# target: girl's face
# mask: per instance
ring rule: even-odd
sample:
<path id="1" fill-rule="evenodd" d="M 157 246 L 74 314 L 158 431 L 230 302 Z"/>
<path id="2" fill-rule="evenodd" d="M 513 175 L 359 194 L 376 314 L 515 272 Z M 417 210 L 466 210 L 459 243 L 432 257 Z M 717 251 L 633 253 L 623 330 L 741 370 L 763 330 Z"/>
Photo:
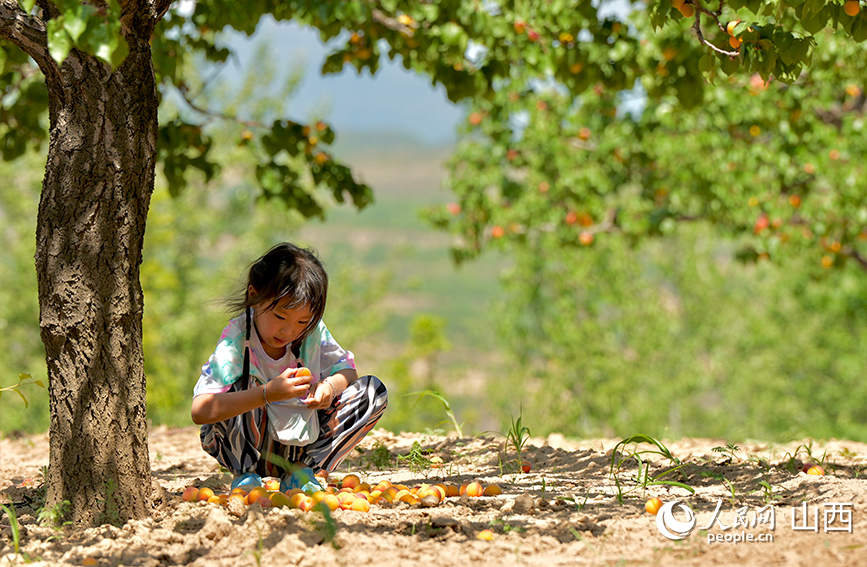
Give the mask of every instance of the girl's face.
<path id="1" fill-rule="evenodd" d="M 291 308 L 277 306 L 272 309 L 267 309 L 267 303 L 254 304 L 254 323 L 265 352 L 274 359 L 278 359 L 285 354 L 287 346 L 300 336 L 311 320 L 311 311 L 305 307 Z"/>

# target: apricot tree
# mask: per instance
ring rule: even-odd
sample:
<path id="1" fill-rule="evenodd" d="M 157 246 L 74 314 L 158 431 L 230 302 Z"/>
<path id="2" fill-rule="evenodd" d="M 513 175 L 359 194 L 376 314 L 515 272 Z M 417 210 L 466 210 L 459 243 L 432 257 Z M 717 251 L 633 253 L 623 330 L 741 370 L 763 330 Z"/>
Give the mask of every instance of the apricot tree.
<path id="1" fill-rule="evenodd" d="M 46 167 L 37 221 L 37 269 L 41 332 L 50 380 L 51 416 L 47 506 L 68 499 L 77 524 L 147 515 L 150 484 L 142 345 L 142 295 L 138 276 L 147 215 L 156 173 L 160 170 L 174 193 L 184 189 L 191 169 L 210 179 L 218 172 L 205 122 L 221 115 L 218 109 L 199 107 L 185 72 L 192 66 L 215 66 L 227 60 L 232 47 L 220 44 L 220 32 L 228 26 L 250 35 L 264 16 L 315 27 L 335 46 L 323 66 L 323 73 L 338 72 L 348 65 L 375 73 L 383 53 L 444 86 L 451 100 L 472 99 L 476 108 L 470 118 L 484 136 L 458 153 L 454 188 L 462 200 L 459 218 L 446 221 L 465 241 L 458 249 L 474 254 L 495 235 L 517 241 L 535 232 L 569 235 L 568 229 L 581 225 L 576 242 L 588 244 L 605 232 L 649 233 L 666 228 L 668 220 L 705 214 L 745 224 L 744 209 L 712 188 L 673 187 L 664 174 L 671 169 L 683 180 L 703 162 L 679 169 L 657 155 L 687 124 L 675 120 L 683 107 L 699 107 L 724 90 L 724 73 L 758 74 L 766 80 L 789 81 L 798 93 L 801 72 L 821 55 L 836 61 L 834 46 L 853 51 L 867 29 L 863 13 L 827 0 L 721 3 L 650 1 L 632 24 L 590 0 L 535 2 L 286 1 L 277 3 L 213 0 L 173 3 L 169 0 L 0 0 L 0 153 L 11 160 L 30 148 L 47 146 Z M 306 124 L 282 115 L 265 125 L 239 119 L 238 141 L 251 150 L 263 199 L 279 199 L 307 216 L 322 215 L 322 194 L 362 207 L 371 201 L 371 192 L 325 150 L 335 135 L 326 123 Z M 614 107 L 618 91 L 631 88 L 637 79 L 643 80 L 650 102 L 643 115 L 658 120 L 659 135 L 623 119 Z M 801 188 L 805 167 L 794 163 L 785 181 L 793 186 L 754 195 L 774 223 L 775 207 L 797 193 L 807 211 L 813 194 Z M 187 99 L 191 112 L 160 124 L 157 109 L 168 91 Z M 846 38 L 842 43 L 820 44 L 817 34 L 827 26 Z M 746 142 L 763 138 L 737 128 L 729 134 L 752 156 Z M 756 173 L 735 163 L 731 182 L 744 184 Z M 848 114 L 828 105 L 843 128 L 857 128 Z M 842 234 L 827 245 L 847 254 L 852 244 Z M 636 135 L 661 145 L 651 150 L 625 140 Z M 611 199 L 636 203 L 627 215 Z M 532 121 L 521 136 L 514 127 L 528 116 Z M 755 123 L 766 136 L 773 117 Z M 534 207 L 539 214 L 511 218 L 518 211 Z M 541 136 L 546 132 L 557 151 L 551 155 Z M 574 116 L 594 109 L 599 111 L 576 123 Z M 715 78 L 718 87 L 706 88 L 704 79 Z M 854 161 L 842 145 L 840 159 Z M 837 200 L 823 205 L 833 215 Z M 735 16 L 747 23 L 726 26 Z M 839 99 L 841 110 L 853 100 Z"/>

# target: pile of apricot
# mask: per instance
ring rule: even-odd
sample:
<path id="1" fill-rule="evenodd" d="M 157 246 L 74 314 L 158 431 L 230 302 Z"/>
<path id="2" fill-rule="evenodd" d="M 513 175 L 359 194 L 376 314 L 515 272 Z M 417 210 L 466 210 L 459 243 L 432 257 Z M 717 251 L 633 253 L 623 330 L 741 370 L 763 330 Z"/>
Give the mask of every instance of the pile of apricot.
<path id="1" fill-rule="evenodd" d="M 284 493 L 279 490 L 279 482 L 272 479 L 266 479 L 264 486 L 250 489 L 236 488 L 226 495 L 218 495 L 209 487 L 197 488 L 192 486 L 185 489 L 182 496 L 183 500 L 189 502 L 204 501 L 227 507 L 234 498 L 247 506 L 257 503 L 263 508 L 284 507 L 306 511 L 324 508 L 334 511 L 338 509 L 369 512 L 371 505 L 386 506 L 403 502 L 411 506 L 437 506 L 450 497 L 458 497 L 465 494 L 469 497 L 496 496 L 503 493 L 496 483 L 486 486 L 478 481 L 468 481 L 459 486 L 455 484 L 423 484 L 411 487 L 401 484 L 394 484 L 384 479 L 374 486 L 362 481 L 358 475 L 348 474 L 337 483 L 331 484 L 324 490 L 308 493 L 297 488 Z"/>

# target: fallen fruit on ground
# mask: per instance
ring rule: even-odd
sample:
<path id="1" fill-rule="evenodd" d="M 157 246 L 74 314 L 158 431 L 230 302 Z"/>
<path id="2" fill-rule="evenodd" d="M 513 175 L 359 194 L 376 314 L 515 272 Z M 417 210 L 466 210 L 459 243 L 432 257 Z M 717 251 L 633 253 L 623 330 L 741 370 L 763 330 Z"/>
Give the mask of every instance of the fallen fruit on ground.
<path id="1" fill-rule="evenodd" d="M 290 504 L 290 498 L 287 494 L 277 491 L 279 492 L 272 492 L 269 496 L 271 503 L 274 507 L 288 507 Z"/>
<path id="2" fill-rule="evenodd" d="M 655 497 L 647 501 L 645 505 L 645 511 L 655 516 L 663 505 L 662 499 Z"/>
<path id="3" fill-rule="evenodd" d="M 489 529 L 484 529 L 479 532 L 476 537 L 481 540 L 490 541 L 494 539 L 494 533 Z"/>
<path id="4" fill-rule="evenodd" d="M 822 476 L 826 475 L 824 470 L 821 466 L 817 465 L 812 465 L 807 471 L 808 476 L 809 475 Z"/>
<path id="5" fill-rule="evenodd" d="M 182 495 L 183 501 L 188 502 L 193 502 L 197 500 L 198 492 L 198 488 L 194 487 L 187 487 L 184 491 Z"/>
<path id="6" fill-rule="evenodd" d="M 204 487 L 198 490 L 197 499 L 199 501 L 208 501 L 211 497 L 215 495 L 212 489 Z"/>
<path id="7" fill-rule="evenodd" d="M 466 488 L 466 494 L 471 497 L 478 497 L 483 495 L 484 491 L 484 486 L 479 482 L 475 481 L 468 484 Z"/>
<path id="8" fill-rule="evenodd" d="M 529 473 L 532 469 L 532 467 L 530 463 L 526 461 L 523 461 L 521 465 L 521 470 L 525 473 Z"/>
<path id="9" fill-rule="evenodd" d="M 483 495 L 486 496 L 494 496 L 501 495 L 502 491 L 500 487 L 495 484 L 491 484 L 484 488 Z"/>
<path id="10" fill-rule="evenodd" d="M 361 484 L 361 479 L 357 475 L 353 474 L 345 475 L 339 484 L 340 488 L 347 488 L 354 489 Z"/>
<path id="11" fill-rule="evenodd" d="M 262 498 L 268 498 L 268 491 L 261 487 L 255 487 L 250 490 L 246 497 L 246 501 L 247 505 L 251 505 L 255 502 Z"/>

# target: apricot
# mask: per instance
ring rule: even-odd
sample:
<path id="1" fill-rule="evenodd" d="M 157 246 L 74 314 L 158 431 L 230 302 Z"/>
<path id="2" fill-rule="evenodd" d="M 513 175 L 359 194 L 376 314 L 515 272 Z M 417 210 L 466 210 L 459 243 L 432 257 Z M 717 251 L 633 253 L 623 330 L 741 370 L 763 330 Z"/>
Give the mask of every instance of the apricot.
<path id="1" fill-rule="evenodd" d="M 340 488 L 347 488 L 354 489 L 361 484 L 361 480 L 357 475 L 353 474 L 349 474 L 344 476 L 340 483 Z"/>
<path id="2" fill-rule="evenodd" d="M 810 475 L 821 476 L 825 476 L 825 472 L 823 468 L 821 466 L 817 465 L 813 465 L 808 469 L 806 474 Z"/>
<path id="3" fill-rule="evenodd" d="M 445 465 L 444 464 L 442 457 L 438 456 L 434 456 L 430 458 L 430 463 L 431 468 L 440 468 Z"/>
<path id="4" fill-rule="evenodd" d="M 246 497 L 246 496 L 248 492 L 247 490 L 241 487 L 235 487 L 237 488 L 233 488 L 230 492 L 230 496 L 233 495 L 240 495 L 244 497 Z"/>
<path id="5" fill-rule="evenodd" d="M 740 20 L 732 20 L 727 23 L 726 28 L 728 35 L 733 36 L 734 36 L 734 29 L 740 22 Z"/>
<path id="6" fill-rule="evenodd" d="M 691 4 L 683 4 L 679 10 L 682 15 L 686 18 L 691 18 L 695 13 L 695 7 Z"/>
<path id="7" fill-rule="evenodd" d="M 280 491 L 280 481 L 276 479 L 269 479 L 264 482 L 264 488 L 268 491 Z"/>
<path id="8" fill-rule="evenodd" d="M 844 12 L 848 15 L 853 17 L 858 15 L 860 11 L 860 2 L 857 0 L 848 0 L 844 5 Z"/>
<path id="9" fill-rule="evenodd" d="M 363 512 L 369 512 L 370 508 L 370 503 L 365 499 L 360 498 L 356 498 L 351 505 L 351 510 Z"/>
<path id="10" fill-rule="evenodd" d="M 302 492 L 293 494 L 289 498 L 289 508 L 296 509 L 301 507 L 301 502 L 309 497 Z"/>
<path id="11" fill-rule="evenodd" d="M 386 499 L 390 503 L 396 501 L 396 496 L 399 492 L 399 489 L 397 487 L 391 486 L 382 493 L 382 497 Z"/>
<path id="12" fill-rule="evenodd" d="M 405 490 L 399 490 L 394 496 L 393 500 L 398 502 L 403 501 L 407 501 L 415 496 L 408 490 L 404 489 Z"/>
<path id="13" fill-rule="evenodd" d="M 376 490 L 380 490 L 378 491 L 383 492 L 387 489 L 392 486 L 391 482 L 387 480 L 382 480 L 373 488 Z"/>
<path id="14" fill-rule="evenodd" d="M 441 502 L 442 498 L 440 492 L 434 487 L 425 485 L 427 486 L 423 486 L 417 491 L 416 496 L 419 500 L 422 500 L 429 496 L 435 498 L 437 502 Z"/>
<path id="15" fill-rule="evenodd" d="M 466 494 L 471 497 L 478 497 L 483 495 L 484 491 L 484 486 L 479 482 L 475 481 L 468 484 L 466 488 Z"/>
<path id="16" fill-rule="evenodd" d="M 246 498 L 244 495 L 238 494 L 230 494 L 230 495 L 227 500 L 227 504 L 230 501 L 236 500 L 240 501 L 243 505 L 246 505 Z"/>
<path id="17" fill-rule="evenodd" d="M 308 368 L 304 367 L 299 367 L 301 368 L 298 368 L 295 374 L 296 377 L 311 376 L 311 372 Z"/>
<path id="18" fill-rule="evenodd" d="M 432 486 L 432 488 L 438 492 L 440 497 L 440 501 L 444 500 L 446 497 L 446 489 L 444 485 L 442 484 L 437 484 Z"/>
<path id="19" fill-rule="evenodd" d="M 290 504 L 290 497 L 284 493 L 278 491 L 270 494 L 269 496 L 272 506 L 277 507 L 288 507 Z"/>
<path id="20" fill-rule="evenodd" d="M 205 487 L 198 490 L 197 501 L 208 501 L 211 497 L 215 495 L 212 489 Z"/>
<path id="21" fill-rule="evenodd" d="M 251 505 L 255 502 L 262 498 L 268 498 L 268 492 L 262 487 L 255 487 L 249 491 L 246 497 L 246 501 L 247 505 Z"/>
<path id="22" fill-rule="evenodd" d="M 270 508 L 273 506 L 271 501 L 267 496 L 263 496 L 254 501 L 258 504 L 263 508 Z"/>
<path id="23" fill-rule="evenodd" d="M 330 510 L 333 511 L 340 507 L 340 503 L 336 495 L 330 494 L 326 494 L 320 502 L 320 505 L 325 506 Z"/>
<path id="24" fill-rule="evenodd" d="M 312 497 L 304 495 L 299 504 L 298 507 L 300 510 L 307 512 L 311 511 L 316 505 L 317 503 Z"/>
<path id="25" fill-rule="evenodd" d="M 349 509 L 351 506 L 353 501 L 357 499 L 354 493 L 348 492 L 338 494 L 337 498 L 339 503 L 340 508 L 345 509 Z"/>
<path id="26" fill-rule="evenodd" d="M 657 497 L 653 497 L 645 503 L 645 511 L 653 515 L 656 515 L 663 505 L 663 501 Z"/>
<path id="27" fill-rule="evenodd" d="M 183 501 L 188 502 L 193 502 L 197 501 L 198 493 L 198 488 L 190 486 L 186 488 L 183 493 L 182 496 Z"/>
<path id="28" fill-rule="evenodd" d="M 323 491 L 316 491 L 310 496 L 313 498 L 314 502 L 318 503 L 322 501 L 328 494 L 327 492 Z"/>
<path id="29" fill-rule="evenodd" d="M 446 486 L 446 497 L 456 497 L 461 495 L 461 487 L 454 484 L 450 484 Z"/>
<path id="30" fill-rule="evenodd" d="M 459 495 L 461 496 L 466 493 L 468 485 L 469 485 L 471 481 L 464 481 L 461 485 L 459 491 Z"/>
<path id="31" fill-rule="evenodd" d="M 489 529 L 484 529 L 479 532 L 476 537 L 481 540 L 490 541 L 494 539 L 494 533 Z"/>
<path id="32" fill-rule="evenodd" d="M 486 496 L 494 496 L 501 495 L 502 491 L 500 487 L 496 484 L 492 484 L 484 488 L 483 495 Z"/>

